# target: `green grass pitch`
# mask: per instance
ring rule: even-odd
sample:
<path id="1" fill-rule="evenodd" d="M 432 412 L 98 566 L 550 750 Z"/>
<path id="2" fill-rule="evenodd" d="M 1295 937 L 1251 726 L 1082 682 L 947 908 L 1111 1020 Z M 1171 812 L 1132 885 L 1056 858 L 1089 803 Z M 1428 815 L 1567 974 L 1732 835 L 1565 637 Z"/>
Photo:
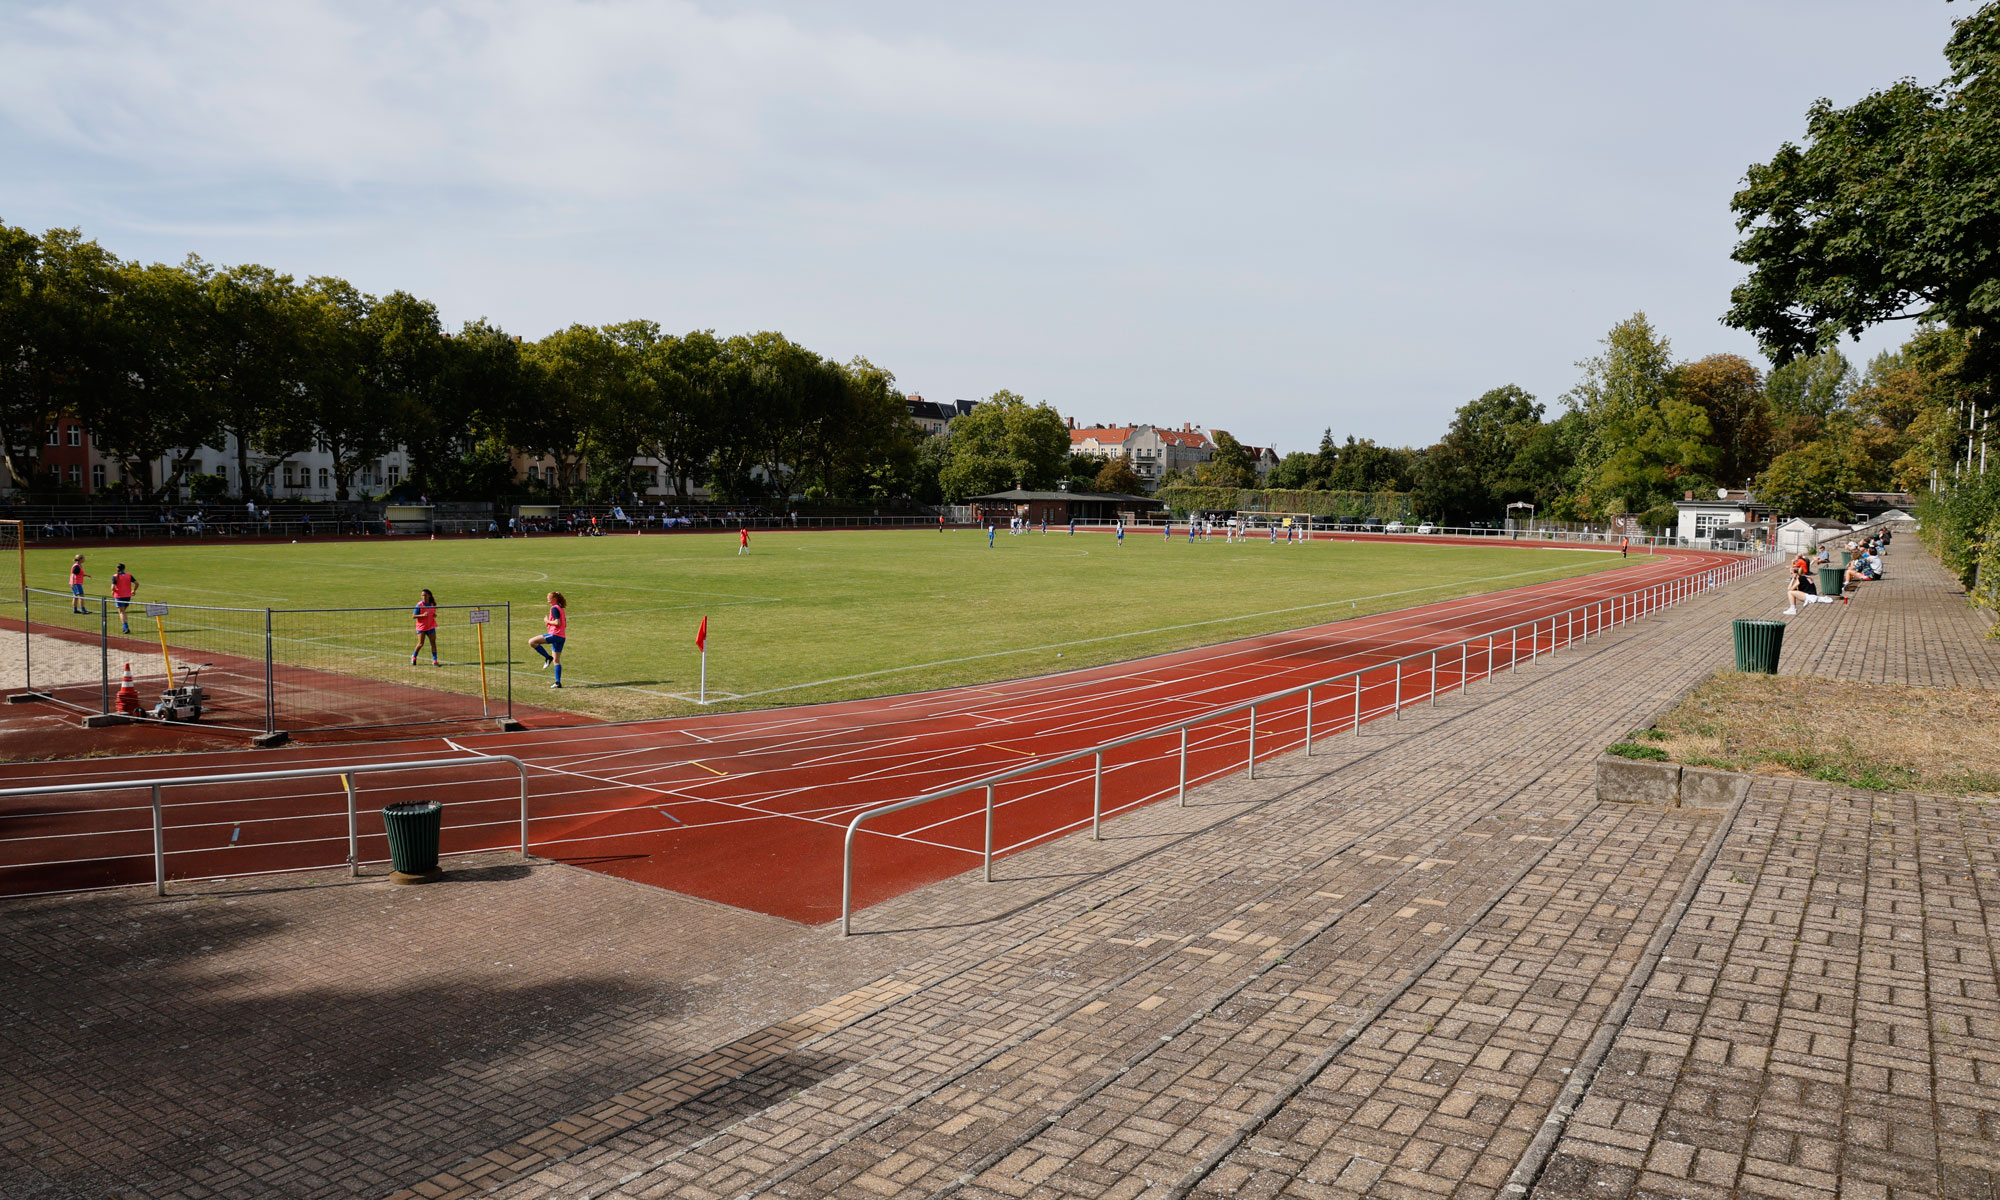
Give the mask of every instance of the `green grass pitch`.
<path id="1" fill-rule="evenodd" d="M 854 698 L 1042 674 L 1594 572 L 1621 564 L 1616 552 L 1380 542 L 1237 543 L 1129 533 L 1122 547 L 1103 533 L 999 535 L 992 550 L 980 530 L 753 534 L 750 555 L 738 556 L 735 534 L 440 541 L 343 539 L 294 544 L 147 545 L 89 550 L 90 591 L 106 591 L 115 562 L 123 560 L 141 582 L 137 601 L 261 608 L 409 607 L 427 585 L 443 605 L 512 602 L 516 700 L 620 719 L 694 712 L 700 664 L 693 638 L 701 618 L 709 618 L 709 695 L 724 707 L 763 707 Z M 410 669 L 411 622 L 393 613 L 360 624 L 329 617 L 308 648 L 280 640 L 278 658 L 450 690 L 477 691 L 472 632 L 454 612 L 441 624 L 440 643 L 451 670 Z M 541 630 L 542 596 L 555 588 L 571 601 L 564 691 L 548 692 L 525 640 Z M 69 551 L 32 551 L 30 586 L 65 591 Z M 489 627 L 489 662 L 501 660 L 498 625 Z"/>

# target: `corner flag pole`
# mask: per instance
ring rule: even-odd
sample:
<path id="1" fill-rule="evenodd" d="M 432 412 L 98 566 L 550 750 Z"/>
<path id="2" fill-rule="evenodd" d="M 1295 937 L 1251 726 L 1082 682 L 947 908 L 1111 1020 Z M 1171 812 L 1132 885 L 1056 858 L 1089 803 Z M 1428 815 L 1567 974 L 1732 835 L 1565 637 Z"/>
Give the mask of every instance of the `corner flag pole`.
<path id="1" fill-rule="evenodd" d="M 705 706 L 706 678 L 706 648 L 707 620 L 705 615 L 701 620 L 696 637 L 696 644 L 701 657 L 699 703 Z"/>

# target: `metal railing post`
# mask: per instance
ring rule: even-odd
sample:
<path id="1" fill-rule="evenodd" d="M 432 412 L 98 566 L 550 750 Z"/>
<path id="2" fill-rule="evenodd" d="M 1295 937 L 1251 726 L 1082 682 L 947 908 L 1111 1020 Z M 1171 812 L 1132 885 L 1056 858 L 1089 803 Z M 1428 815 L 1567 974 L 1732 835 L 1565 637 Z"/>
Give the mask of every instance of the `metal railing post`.
<path id="1" fill-rule="evenodd" d="M 1392 715 L 1396 719 L 1400 718 L 1402 695 L 1403 669 L 1403 660 L 1398 659 L 1395 664 L 1395 686 Z"/>
<path id="2" fill-rule="evenodd" d="M 273 638 L 273 621 L 272 610 L 267 607 L 265 611 L 265 659 L 264 668 L 266 723 L 266 733 L 275 733 L 275 692 Z"/>
<path id="3" fill-rule="evenodd" d="M 343 772 L 340 777 L 346 797 L 347 807 L 350 876 L 354 878 L 359 878 L 358 840 L 356 793 L 352 775 Z"/>
<path id="4" fill-rule="evenodd" d="M 1256 706 L 1252 705 L 1249 710 L 1247 774 L 1249 778 L 1254 780 L 1255 776 L 1256 754 Z"/>
<path id="5" fill-rule="evenodd" d="M 853 860 L 853 841 L 859 824 L 850 824 L 844 836 L 843 853 L 840 933 L 843 938 L 851 933 L 851 891 Z M 511 659 L 511 648 L 508 655 Z"/>
<path id="6" fill-rule="evenodd" d="M 523 763 L 516 763 L 520 778 L 520 834 L 521 842 L 520 851 L 524 859 L 528 857 L 530 852 L 529 817 L 529 784 L 527 766 Z"/>
<path id="7" fill-rule="evenodd" d="M 1460 642 L 1461 655 L 1457 678 L 1459 690 L 1464 691 L 1468 690 L 1467 674 L 1468 670 L 1468 654 L 1469 644 L 1466 640 Z"/>
<path id="8" fill-rule="evenodd" d="M 1308 686 L 1306 690 L 1305 715 L 1305 757 L 1311 757 L 1313 748 L 1314 716 L 1314 695 L 1312 686 Z"/>
<path id="9" fill-rule="evenodd" d="M 156 880 L 156 896 L 165 896 L 165 872 L 163 826 L 162 787 L 158 783 L 151 786 L 151 795 L 153 826 L 153 852 Z"/>
<path id="10" fill-rule="evenodd" d="M 1362 676 L 1358 671 L 1354 679 L 1354 734 L 1358 738 L 1361 732 L 1362 718 Z"/>
<path id="11" fill-rule="evenodd" d="M 985 882 L 992 882 L 992 875 L 995 786 L 989 784 L 985 789 L 985 817 L 983 878 Z"/>
<path id="12" fill-rule="evenodd" d="M 1092 840 L 1100 840 L 1102 779 L 1103 775 L 1103 754 L 1100 750 L 1095 756 L 1093 795 Z"/>
<path id="13" fill-rule="evenodd" d="M 100 596 L 100 643 L 101 661 L 100 665 L 101 693 L 101 702 L 100 713 L 107 714 L 111 713 L 111 694 L 109 682 L 108 635 L 108 617 L 109 607 L 104 598 Z"/>
<path id="14" fill-rule="evenodd" d="M 1435 707 L 1438 689 L 1438 652 L 1434 649 L 1431 654 L 1428 705 Z"/>
<path id="15" fill-rule="evenodd" d="M 1516 672 L 1518 660 L 1518 642 L 1519 628 L 1517 624 L 1510 631 L 1510 664 L 1509 668 L 1510 674 Z"/>
<path id="16" fill-rule="evenodd" d="M 1187 801 L 1187 767 L 1188 727 L 1184 725 L 1180 731 L 1179 778 L 1179 802 L 1181 806 L 1185 806 Z"/>

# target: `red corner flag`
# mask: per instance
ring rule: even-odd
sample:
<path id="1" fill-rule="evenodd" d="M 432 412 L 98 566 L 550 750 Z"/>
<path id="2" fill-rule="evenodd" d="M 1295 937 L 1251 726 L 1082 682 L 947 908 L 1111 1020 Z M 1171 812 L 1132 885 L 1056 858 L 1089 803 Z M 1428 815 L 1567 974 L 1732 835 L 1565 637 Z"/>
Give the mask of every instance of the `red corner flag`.
<path id="1" fill-rule="evenodd" d="M 698 651 L 705 652 L 705 644 L 707 632 L 707 620 L 705 616 L 701 619 L 695 641 Z"/>

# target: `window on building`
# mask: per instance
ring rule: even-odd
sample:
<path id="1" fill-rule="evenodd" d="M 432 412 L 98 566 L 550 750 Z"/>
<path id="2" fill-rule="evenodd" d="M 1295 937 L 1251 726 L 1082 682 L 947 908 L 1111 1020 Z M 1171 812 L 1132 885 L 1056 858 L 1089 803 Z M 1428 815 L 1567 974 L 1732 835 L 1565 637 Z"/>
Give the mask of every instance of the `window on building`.
<path id="1" fill-rule="evenodd" d="M 319 488 L 323 490 L 330 489 L 330 469 L 325 467 L 319 468 Z"/>
<path id="2" fill-rule="evenodd" d="M 214 472 L 217 477 L 223 479 L 227 479 L 228 475 L 228 468 L 226 463 L 218 463 L 215 468 Z"/>
<path id="3" fill-rule="evenodd" d="M 528 468 L 528 478 L 532 481 L 540 481 L 540 469 L 538 464 L 530 464 Z"/>
<path id="4" fill-rule="evenodd" d="M 73 486 L 80 486 L 82 477 L 81 468 L 78 464 L 71 464 L 67 470 L 67 474 L 68 482 Z"/>
<path id="5" fill-rule="evenodd" d="M 398 485 L 400 481 L 401 470 L 399 465 L 390 465 L 388 468 L 388 482 L 391 487 Z"/>
<path id="6" fill-rule="evenodd" d="M 93 464 L 91 472 L 93 491 L 102 491 L 106 485 L 106 470 L 103 464 Z"/>
<path id="7" fill-rule="evenodd" d="M 80 425 L 72 424 L 67 429 L 67 444 L 72 447 L 80 447 L 82 443 L 82 429 Z"/>
<path id="8" fill-rule="evenodd" d="M 60 444 L 60 437 L 59 428 L 56 423 L 51 423 L 46 427 L 45 444 L 49 446 L 56 446 Z"/>
<path id="9" fill-rule="evenodd" d="M 288 488 L 296 486 L 295 480 L 294 469 L 291 464 L 287 463 L 282 466 L 282 485 Z"/>

